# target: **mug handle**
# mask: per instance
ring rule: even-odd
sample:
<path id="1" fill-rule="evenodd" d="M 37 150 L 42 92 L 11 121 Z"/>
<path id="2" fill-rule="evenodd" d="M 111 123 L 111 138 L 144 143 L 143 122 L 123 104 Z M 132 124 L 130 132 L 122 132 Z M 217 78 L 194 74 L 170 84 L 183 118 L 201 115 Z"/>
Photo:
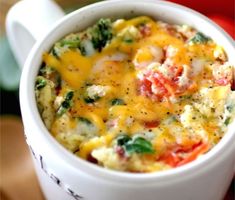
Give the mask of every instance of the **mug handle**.
<path id="1" fill-rule="evenodd" d="M 13 53 L 21 69 L 22 69 L 25 61 L 29 53 L 35 42 L 41 39 L 58 19 L 62 18 L 65 14 L 61 8 L 52 0 L 22 0 L 15 4 L 9 11 L 7 15 L 6 22 L 6 33 Z"/>

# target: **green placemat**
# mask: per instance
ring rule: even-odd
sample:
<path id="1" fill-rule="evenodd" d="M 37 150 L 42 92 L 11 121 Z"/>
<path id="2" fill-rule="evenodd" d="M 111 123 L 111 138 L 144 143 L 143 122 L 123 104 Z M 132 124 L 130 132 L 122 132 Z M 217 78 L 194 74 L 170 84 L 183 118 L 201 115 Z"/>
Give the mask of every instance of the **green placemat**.
<path id="1" fill-rule="evenodd" d="M 10 48 L 7 38 L 4 35 L 1 39 L 0 37 L 0 47 L 1 51 L 0 56 L 0 87 L 4 89 L 9 91 L 13 91 L 18 89 L 21 71 L 17 64 L 15 59 Z"/>

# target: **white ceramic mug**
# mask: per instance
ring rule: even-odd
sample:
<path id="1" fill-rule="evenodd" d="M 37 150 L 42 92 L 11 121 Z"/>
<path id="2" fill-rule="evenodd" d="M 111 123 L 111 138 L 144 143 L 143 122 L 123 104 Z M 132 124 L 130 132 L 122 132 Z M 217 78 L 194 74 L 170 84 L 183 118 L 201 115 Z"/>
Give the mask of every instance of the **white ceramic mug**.
<path id="1" fill-rule="evenodd" d="M 148 15 L 156 19 L 160 19 L 169 23 L 182 24 L 187 24 L 194 27 L 214 39 L 218 44 L 222 45 L 227 53 L 229 61 L 235 65 L 235 47 L 234 42 L 228 34 L 204 16 L 190 9 L 168 2 L 152 0 L 139 0 L 131 1 L 123 0 L 107 1 L 98 3 L 85 7 L 65 16 L 59 7 L 49 0 L 24 0 L 12 8 L 7 17 L 7 32 L 13 50 L 20 65 L 23 65 L 25 59 L 29 51 L 30 52 L 24 65 L 20 85 L 20 95 L 21 109 L 27 142 L 34 158 L 36 171 L 43 191 L 47 199 L 54 200 L 135 200 L 221 200 L 225 194 L 232 179 L 234 174 L 235 164 L 235 121 L 230 125 L 228 131 L 221 141 L 209 152 L 205 155 L 186 165 L 172 170 L 147 174 L 135 174 L 119 172 L 108 170 L 95 165 L 76 157 L 59 144 L 50 134 L 44 125 L 40 117 L 35 100 L 34 87 L 35 78 L 42 62 L 42 54 L 50 49 L 54 43 L 69 33 L 82 30 L 95 22 L 102 17 L 110 17 L 114 19 L 124 17 L 129 17 L 139 15 Z M 58 18 L 62 18 L 54 24 L 53 24 Z M 35 41 L 37 41 L 33 48 L 31 48 Z"/>

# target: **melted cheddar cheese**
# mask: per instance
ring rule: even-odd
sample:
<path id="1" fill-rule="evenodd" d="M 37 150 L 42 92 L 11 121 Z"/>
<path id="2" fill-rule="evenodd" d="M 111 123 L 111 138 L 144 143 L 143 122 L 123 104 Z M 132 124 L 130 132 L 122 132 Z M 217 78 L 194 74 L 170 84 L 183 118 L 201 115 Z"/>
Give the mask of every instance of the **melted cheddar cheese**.
<path id="1" fill-rule="evenodd" d="M 49 52 L 45 52 L 43 56 L 43 63 L 36 80 L 35 91 L 39 111 L 46 126 L 53 136 L 66 148 L 74 154 L 84 159 L 106 168 L 122 171 L 144 173 L 164 170 L 178 167 L 198 158 L 215 146 L 225 134 L 228 125 L 233 121 L 235 114 L 235 97 L 233 77 L 233 65 L 229 64 L 224 50 L 208 37 L 192 28 L 186 25 L 173 25 L 154 20 L 146 16 L 141 16 L 131 19 L 120 19 L 112 22 L 108 19 L 102 19 L 93 26 L 79 33 L 70 34 L 56 43 Z"/>

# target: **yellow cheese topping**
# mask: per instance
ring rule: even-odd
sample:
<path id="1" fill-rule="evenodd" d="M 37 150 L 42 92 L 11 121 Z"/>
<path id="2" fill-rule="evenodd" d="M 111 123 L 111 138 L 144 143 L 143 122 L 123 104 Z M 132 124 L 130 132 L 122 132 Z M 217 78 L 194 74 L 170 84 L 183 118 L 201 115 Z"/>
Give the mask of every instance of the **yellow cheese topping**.
<path id="1" fill-rule="evenodd" d="M 114 170 L 143 173 L 169 169 L 189 163 L 215 146 L 225 134 L 228 125 L 233 121 L 235 113 L 235 98 L 233 76 L 233 65 L 227 62 L 226 54 L 222 47 L 218 45 L 207 36 L 186 25 L 173 25 L 144 16 L 131 19 L 120 19 L 113 22 L 108 19 L 101 19 L 93 26 L 81 32 L 68 35 L 54 45 L 50 52 L 45 52 L 43 56 L 43 63 L 36 81 L 35 90 L 38 107 L 43 120 L 49 131 L 63 146 L 76 155 L 98 165 Z"/>

